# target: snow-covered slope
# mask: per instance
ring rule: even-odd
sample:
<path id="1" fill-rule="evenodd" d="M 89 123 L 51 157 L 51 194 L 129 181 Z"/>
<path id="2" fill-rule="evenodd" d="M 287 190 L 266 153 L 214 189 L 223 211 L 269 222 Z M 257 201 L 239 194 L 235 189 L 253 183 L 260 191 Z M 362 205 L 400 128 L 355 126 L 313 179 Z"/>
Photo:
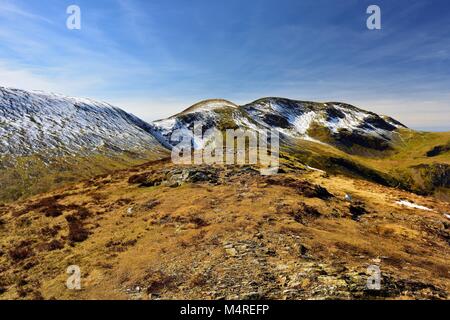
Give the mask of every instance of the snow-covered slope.
<path id="1" fill-rule="evenodd" d="M 96 151 L 107 152 L 142 152 L 170 148 L 170 138 L 173 130 L 185 128 L 191 130 L 196 122 L 202 124 L 204 130 L 214 127 L 222 130 L 239 128 L 256 130 L 269 129 L 276 129 L 285 137 L 313 140 L 348 148 L 356 145 L 371 149 L 382 150 L 386 149 L 394 139 L 397 129 L 404 126 L 394 119 L 369 112 L 344 103 L 321 103 L 298 101 L 281 98 L 264 98 L 242 106 L 220 99 L 202 101 L 169 118 L 149 124 L 136 117 L 106 103 L 86 99 L 67 97 L 61 95 L 27 91 L 0 87 L 0 151 L 1 155 L 25 156 L 35 154 L 58 155 L 85 155 Z"/>
<path id="2" fill-rule="evenodd" d="M 153 122 L 155 129 L 170 143 L 174 142 L 170 141 L 173 131 L 179 129 L 187 129 L 192 132 L 195 123 L 201 124 L 204 130 L 214 127 L 220 129 L 225 129 L 241 127 L 247 127 L 252 126 L 255 130 L 259 127 L 247 120 L 246 115 L 240 107 L 229 101 L 220 99 L 202 101 L 171 117 Z"/>
<path id="3" fill-rule="evenodd" d="M 327 128 L 336 134 L 340 129 L 355 130 L 369 134 L 377 133 L 381 135 L 394 130 L 401 126 L 405 127 L 400 123 L 388 117 L 383 118 L 374 113 L 363 110 L 348 104 L 331 102 L 325 103 L 321 103 L 297 101 L 279 98 L 264 98 L 243 106 L 243 109 L 249 113 L 253 119 L 264 125 L 279 127 L 282 130 L 287 134 L 298 134 L 302 135 L 306 134 L 313 123 L 315 123 Z"/>
<path id="4" fill-rule="evenodd" d="M 93 152 L 145 152 L 153 150 L 161 150 L 162 146 L 156 137 L 158 133 L 153 132 L 152 127 L 136 117 L 106 103 L 96 101 L 34 91 L 30 92 L 21 90 L 0 87 L 0 155 L 25 156 L 34 154 L 55 155 L 87 155 Z"/>
<path id="5" fill-rule="evenodd" d="M 379 115 L 347 104 L 334 102 L 322 103 L 298 101 L 281 98 L 264 98 L 239 107 L 227 100 L 209 100 L 201 102 L 170 118 L 153 122 L 156 127 L 166 139 L 170 139 L 171 133 L 176 129 L 185 128 L 192 129 L 194 122 L 202 123 L 205 130 L 214 126 L 220 129 L 235 128 L 247 128 L 256 130 L 272 128 L 277 130 L 287 137 L 298 138 L 348 146 L 355 144 L 365 147 L 382 150 L 392 142 L 398 128 L 406 128 L 401 123 L 389 117 Z"/>

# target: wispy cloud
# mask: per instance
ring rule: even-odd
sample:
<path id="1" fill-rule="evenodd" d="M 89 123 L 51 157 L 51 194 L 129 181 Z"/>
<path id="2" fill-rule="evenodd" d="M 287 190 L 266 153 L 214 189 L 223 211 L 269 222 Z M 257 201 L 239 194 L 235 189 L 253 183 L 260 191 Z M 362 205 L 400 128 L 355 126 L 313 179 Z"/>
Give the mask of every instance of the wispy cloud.
<path id="1" fill-rule="evenodd" d="M 134 0 L 97 1 L 77 0 L 82 12 L 82 31 L 70 31 L 65 28 L 66 8 L 57 0 L 33 2 L 18 0 L 0 0 L 0 84 L 31 89 L 42 89 L 112 101 L 149 120 L 168 116 L 201 99 L 218 97 L 245 103 L 263 96 L 275 95 L 307 100 L 338 100 L 358 104 L 374 111 L 395 116 L 410 126 L 448 126 L 450 74 L 450 27 L 447 22 L 450 18 L 449 3 L 440 0 L 415 2 L 379 0 L 383 17 L 383 30 L 377 33 L 365 29 L 366 7 L 370 1 L 345 1 L 319 0 L 313 1 L 263 0 L 257 5 L 236 0 L 221 2 L 197 0 L 190 2 L 175 0 L 170 2 Z"/>
<path id="2" fill-rule="evenodd" d="M 1 2 L 0 0 L 0 16 L 5 17 L 11 17 L 11 15 L 34 20 L 47 23 L 49 24 L 53 24 L 54 23 L 50 20 L 40 15 L 38 15 L 26 10 L 14 3 L 10 1 L 6 0 L 2 0 Z"/>

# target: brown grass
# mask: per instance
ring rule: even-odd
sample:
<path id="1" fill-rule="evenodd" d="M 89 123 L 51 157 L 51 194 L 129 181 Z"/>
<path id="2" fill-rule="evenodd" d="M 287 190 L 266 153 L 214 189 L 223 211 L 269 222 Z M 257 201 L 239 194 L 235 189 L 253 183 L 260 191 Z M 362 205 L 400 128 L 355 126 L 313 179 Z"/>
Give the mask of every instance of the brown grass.
<path id="1" fill-rule="evenodd" d="M 230 175 L 221 184 L 190 183 L 174 188 L 161 186 L 146 188 L 127 183 L 131 175 L 170 168 L 171 164 L 157 163 L 151 166 L 107 177 L 112 181 L 95 189 L 95 194 L 101 194 L 101 201 L 95 201 L 90 184 L 79 183 L 59 197 L 55 194 L 32 198 L 26 203 L 13 204 L 2 217 L 6 224 L 0 231 L 0 249 L 6 252 L 0 256 L 0 279 L 10 279 L 0 285 L 4 290 L 0 299 L 34 298 L 83 299 L 117 299 L 148 298 L 147 292 L 164 299 L 173 298 L 211 299 L 249 293 L 254 286 L 267 289 L 268 297 L 281 299 L 289 281 L 302 272 L 310 283 L 297 292 L 313 295 L 314 288 L 322 285 L 317 276 L 350 276 L 364 272 L 373 259 L 380 259 L 382 272 L 392 277 L 392 284 L 410 288 L 402 279 L 407 279 L 444 290 L 449 290 L 449 276 L 445 272 L 450 255 L 442 212 L 450 212 L 448 203 L 363 181 L 336 176 L 327 177 L 317 172 L 298 171 L 268 178 L 257 175 Z M 65 288 L 66 268 L 74 263 L 82 268 L 82 291 L 72 292 Z M 367 213 L 359 216 L 359 221 L 351 220 L 354 209 L 343 199 L 346 192 L 361 202 Z M 395 201 L 401 198 L 433 208 L 435 212 L 418 211 L 398 206 Z M 41 211 L 55 205 L 63 207 L 63 214 L 56 217 L 47 216 Z M 29 283 L 19 290 L 12 279 L 26 278 Z M 224 249 L 228 244 L 237 251 L 235 256 Z M 29 291 L 35 279 L 39 281 L 35 291 Z M 24 207 L 33 208 L 21 215 L 17 215 Z M 335 271 L 332 266 L 346 266 Z M 136 285 L 144 289 L 135 293 Z M 133 215 L 126 214 L 131 206 Z M 322 290 L 331 290 L 332 284 Z"/>

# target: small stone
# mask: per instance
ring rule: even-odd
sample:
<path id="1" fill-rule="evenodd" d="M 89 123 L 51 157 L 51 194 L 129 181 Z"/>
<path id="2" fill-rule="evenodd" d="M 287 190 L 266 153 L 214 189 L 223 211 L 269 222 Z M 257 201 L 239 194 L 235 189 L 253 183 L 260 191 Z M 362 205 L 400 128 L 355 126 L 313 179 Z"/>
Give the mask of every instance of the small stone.
<path id="1" fill-rule="evenodd" d="M 233 257 L 237 255 L 237 250 L 233 248 L 227 248 L 226 251 L 229 256 L 233 256 Z"/>
<path id="2" fill-rule="evenodd" d="M 256 238 L 261 240 L 262 238 L 263 240 L 263 234 L 261 233 L 257 233 L 255 236 Z"/>
<path id="3" fill-rule="evenodd" d="M 303 289 L 308 288 L 306 287 L 310 286 L 311 282 L 308 278 L 304 278 L 306 279 L 302 279 L 302 280 L 290 283 L 289 286 L 290 288 Z"/>
<path id="4" fill-rule="evenodd" d="M 306 255 L 309 250 L 307 247 L 301 244 L 299 250 L 300 254 L 302 257 L 306 256 Z"/>
<path id="5" fill-rule="evenodd" d="M 281 271 L 286 270 L 290 267 L 289 266 L 285 264 L 278 264 L 276 267 L 276 269 Z"/>
<path id="6" fill-rule="evenodd" d="M 261 183 L 257 186 L 261 188 L 265 188 L 269 185 L 266 183 Z"/>
<path id="7" fill-rule="evenodd" d="M 283 291 L 283 294 L 287 295 L 296 293 L 297 291 L 298 290 L 291 289 L 287 289 Z"/>
<path id="8" fill-rule="evenodd" d="M 150 293 L 148 296 L 150 300 L 158 300 L 160 299 L 160 295 L 157 293 Z"/>

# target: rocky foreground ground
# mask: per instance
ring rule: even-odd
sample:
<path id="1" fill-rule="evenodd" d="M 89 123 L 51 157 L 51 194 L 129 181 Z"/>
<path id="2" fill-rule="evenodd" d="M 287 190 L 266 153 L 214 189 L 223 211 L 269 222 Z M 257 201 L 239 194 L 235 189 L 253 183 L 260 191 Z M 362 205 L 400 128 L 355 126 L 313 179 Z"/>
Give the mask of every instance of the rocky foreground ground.
<path id="1" fill-rule="evenodd" d="M 296 299 L 448 299 L 450 287 L 449 259 L 450 221 L 446 215 L 450 210 L 449 203 L 360 180 L 356 180 L 311 169 L 285 169 L 273 176 L 261 176 L 254 167 L 173 166 L 167 159 L 99 177 L 17 203 L 1 206 L 0 214 L 0 299 Z M 81 271 L 81 290 L 66 289 L 67 269 L 69 265 L 78 265 Z M 370 265 L 377 265 L 381 271 L 381 290 L 371 290 L 366 287 Z M 420 209 L 400 204 L 400 200 L 425 207 Z"/>

